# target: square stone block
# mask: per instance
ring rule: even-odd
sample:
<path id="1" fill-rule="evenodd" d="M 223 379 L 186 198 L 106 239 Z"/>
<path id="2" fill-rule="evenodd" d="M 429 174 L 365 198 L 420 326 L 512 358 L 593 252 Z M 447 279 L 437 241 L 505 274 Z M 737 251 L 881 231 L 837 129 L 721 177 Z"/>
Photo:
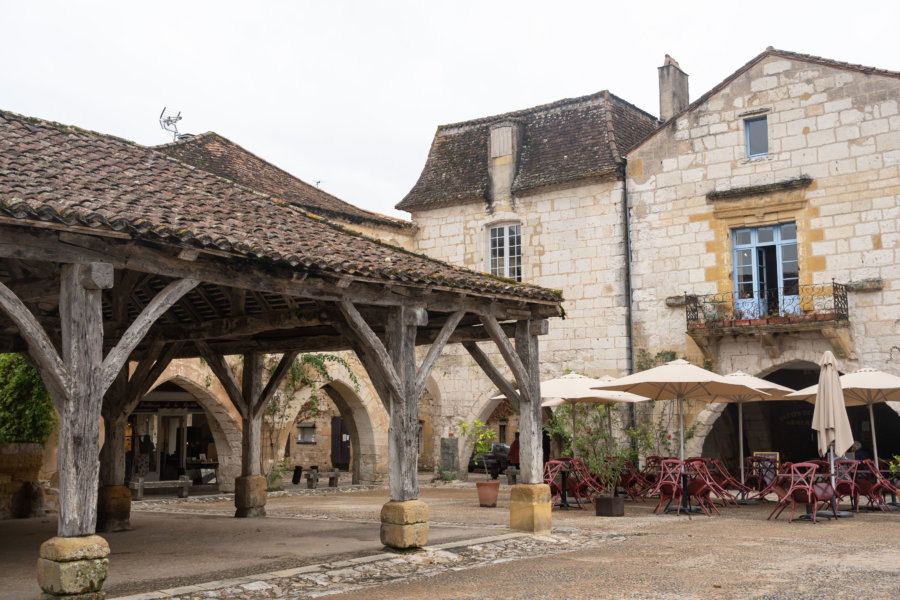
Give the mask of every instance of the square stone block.
<path id="1" fill-rule="evenodd" d="M 38 557 L 37 568 L 37 579 L 42 590 L 47 594 L 55 596 L 67 596 L 99 592 L 107 576 L 109 563 L 108 559 L 72 560 L 61 562 Z"/>
<path id="2" fill-rule="evenodd" d="M 399 549 L 418 548 L 427 544 L 428 527 L 428 523 L 396 524 L 382 522 L 380 535 L 382 543 L 389 547 Z"/>
<path id="3" fill-rule="evenodd" d="M 54 537 L 44 542 L 40 548 L 40 557 L 49 561 L 55 561 L 59 562 L 106 558 L 111 551 L 105 538 L 94 535 L 76 537 Z"/>
<path id="4" fill-rule="evenodd" d="M 424 502 L 420 500 L 413 500 L 409 501 L 391 501 L 383 505 L 381 512 L 381 519 L 382 523 L 390 524 L 405 525 L 423 523 L 427 523 L 428 519 L 428 505 Z"/>
<path id="5" fill-rule="evenodd" d="M 265 510 L 267 485 L 266 478 L 262 476 L 243 476 L 235 479 L 235 501 L 236 511 L 235 516 L 240 518 L 265 516 Z"/>
<path id="6" fill-rule="evenodd" d="M 510 529 L 516 531 L 523 531 L 533 533 L 549 533 L 552 528 L 552 509 L 550 489 L 547 484 L 520 484 L 512 487 L 510 499 Z"/>

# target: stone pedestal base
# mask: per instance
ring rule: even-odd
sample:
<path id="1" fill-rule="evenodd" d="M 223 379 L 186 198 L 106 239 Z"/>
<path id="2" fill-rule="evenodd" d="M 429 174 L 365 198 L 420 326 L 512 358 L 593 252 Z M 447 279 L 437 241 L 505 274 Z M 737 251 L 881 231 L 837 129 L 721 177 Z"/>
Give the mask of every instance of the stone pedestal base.
<path id="1" fill-rule="evenodd" d="M 518 484 L 511 489 L 510 502 L 510 530 L 536 533 L 549 533 L 552 527 L 551 510 L 552 509 L 550 487 L 545 484 Z"/>
<path id="2" fill-rule="evenodd" d="M 421 500 L 403 501 L 404 502 L 391 501 L 383 505 L 381 512 L 381 542 L 385 545 L 393 548 L 402 549 L 422 547 L 427 543 L 428 527 L 428 505 Z"/>
<path id="3" fill-rule="evenodd" d="M 44 593 L 40 598 L 50 600 L 98 600 L 105 597 L 105 593 L 100 590 L 107 576 L 109 547 L 106 541 L 101 536 L 92 535 L 80 537 L 54 537 L 42 544 L 37 565 L 37 580 Z"/>
<path id="4" fill-rule="evenodd" d="M 243 476 L 235 479 L 235 504 L 236 508 L 235 517 L 241 518 L 252 517 L 263 517 L 267 514 L 265 510 L 267 483 L 266 478 L 262 476 Z"/>
<path id="5" fill-rule="evenodd" d="M 114 486 L 104 486 L 99 489 L 96 531 L 101 532 L 111 532 L 122 531 L 130 529 L 131 490 L 127 487 L 120 485 Z"/>

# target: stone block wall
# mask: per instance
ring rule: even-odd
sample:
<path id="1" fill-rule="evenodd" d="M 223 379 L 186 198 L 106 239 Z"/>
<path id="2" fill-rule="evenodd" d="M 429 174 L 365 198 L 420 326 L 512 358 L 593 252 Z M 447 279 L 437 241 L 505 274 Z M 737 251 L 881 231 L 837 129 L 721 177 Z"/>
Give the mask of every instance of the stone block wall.
<path id="1" fill-rule="evenodd" d="M 482 200 L 413 213 L 413 221 L 418 225 L 415 249 L 434 258 L 481 272 L 488 271 L 488 231 L 491 226 L 515 222 L 521 223 L 523 239 L 523 281 L 563 291 L 566 319 L 552 319 L 549 335 L 542 337 L 540 343 L 542 378 L 556 377 L 569 370 L 591 376 L 620 375 L 628 369 L 624 240 L 625 231 L 621 181 L 582 183 L 565 189 L 553 189 L 526 196 L 495 200 L 490 213 Z M 496 405 L 490 398 L 498 392 L 462 347 L 449 346 L 439 360 L 432 376 L 439 390 L 440 411 L 435 420 L 435 439 L 457 433 L 460 421 L 487 417 Z M 492 343 L 481 346 L 497 365 L 504 365 Z M 461 459 L 466 461 L 472 449 L 461 443 Z"/>
<path id="2" fill-rule="evenodd" d="M 852 355 L 842 362 L 843 371 L 866 365 L 900 373 L 900 353 L 890 349 L 900 346 L 900 166 L 900 78 L 769 55 L 724 84 L 722 88 L 629 153 L 627 189 L 632 213 L 632 240 L 635 299 L 635 345 L 649 350 L 672 349 L 700 361 L 699 350 L 686 335 L 684 307 L 666 307 L 665 297 L 686 293 L 702 294 L 733 291 L 732 229 L 793 221 L 797 223 L 800 284 L 843 282 L 876 278 L 884 281 L 883 289 L 849 293 Z M 738 368 L 756 374 L 792 360 L 817 360 L 829 345 L 821 335 L 792 334 L 783 340 L 781 356 L 773 360 L 748 338 L 722 341 L 716 361 L 721 373 Z M 763 115 L 767 117 L 769 154 L 747 159 L 743 120 Z M 812 180 L 806 187 L 790 187 L 779 184 L 805 177 Z M 732 192 L 731 196 L 709 198 L 711 192 Z"/>

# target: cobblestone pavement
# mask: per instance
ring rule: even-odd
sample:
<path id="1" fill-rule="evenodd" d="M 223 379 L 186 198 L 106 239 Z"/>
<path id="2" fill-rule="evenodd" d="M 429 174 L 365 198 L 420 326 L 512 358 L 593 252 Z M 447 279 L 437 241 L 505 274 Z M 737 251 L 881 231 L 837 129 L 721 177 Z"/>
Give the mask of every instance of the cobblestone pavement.
<path id="1" fill-rule="evenodd" d="M 574 529 L 554 531 L 552 535 L 536 536 L 521 534 L 508 534 L 434 546 L 412 552 L 392 552 L 327 564 L 316 565 L 221 581 L 217 581 L 125 597 L 120 600 L 153 600 L 165 598 L 176 600 L 233 599 L 254 600 L 287 598 L 300 599 L 352 592 L 399 581 L 431 577 L 450 571 L 462 571 L 515 560 L 555 554 L 592 547 L 604 543 L 622 542 L 626 537 Z"/>

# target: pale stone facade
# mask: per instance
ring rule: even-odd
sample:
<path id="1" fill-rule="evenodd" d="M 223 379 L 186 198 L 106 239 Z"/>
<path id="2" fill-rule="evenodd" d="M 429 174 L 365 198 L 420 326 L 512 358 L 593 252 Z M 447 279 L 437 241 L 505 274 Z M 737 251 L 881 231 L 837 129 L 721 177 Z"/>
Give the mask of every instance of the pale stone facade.
<path id="1" fill-rule="evenodd" d="M 635 344 L 652 349 L 667 348 L 699 358 L 700 350 L 685 333 L 684 307 L 667 307 L 666 297 L 734 291 L 733 229 L 796 222 L 800 285 L 880 279 L 885 289 L 849 292 L 850 329 L 837 340 L 817 332 L 780 335 L 777 349 L 768 353 L 744 336 L 724 337 L 708 354 L 720 372 L 742 370 L 756 375 L 793 360 L 817 360 L 824 350 L 834 349 L 846 371 L 867 364 L 900 372 L 900 358 L 890 356 L 890 348 L 900 345 L 900 298 L 895 289 L 900 281 L 900 249 L 897 219 L 900 214 L 900 112 L 900 78 L 770 54 L 746 68 L 629 153 L 627 186 L 632 213 L 632 232 Z M 748 159 L 743 126 L 748 115 L 765 116 L 768 122 L 768 155 Z M 813 180 L 807 187 L 778 189 L 779 184 L 803 177 Z M 746 192 L 722 199 L 708 199 L 709 192 Z"/>

